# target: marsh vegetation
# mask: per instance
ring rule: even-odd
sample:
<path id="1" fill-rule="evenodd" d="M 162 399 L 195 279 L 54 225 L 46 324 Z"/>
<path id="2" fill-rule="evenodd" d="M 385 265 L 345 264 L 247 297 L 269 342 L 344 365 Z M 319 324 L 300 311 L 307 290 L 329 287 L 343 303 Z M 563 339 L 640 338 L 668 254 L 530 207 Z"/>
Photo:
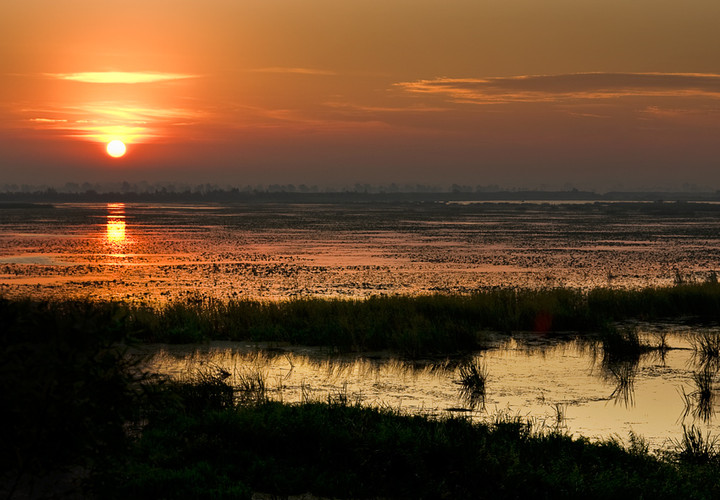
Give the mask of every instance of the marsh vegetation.
<path id="1" fill-rule="evenodd" d="M 479 348 L 490 348 L 489 338 L 514 337 L 521 329 L 536 337 L 585 338 L 596 345 L 599 359 L 618 383 L 615 396 L 629 401 L 639 359 L 673 348 L 665 336 L 652 341 L 631 328 L 611 325 L 615 320 L 670 318 L 699 321 L 717 321 L 718 284 L 690 284 L 641 291 L 501 290 L 462 296 L 379 297 L 364 301 L 307 299 L 284 302 L 193 300 L 156 307 L 118 302 L 82 301 L 0 300 L 2 388 L 8 402 L 10 424 L 3 431 L 3 492 L 11 498 L 26 493 L 35 480 L 57 470 L 64 477 L 83 478 L 85 486 L 107 498 L 150 497 L 161 491 L 175 491 L 177 496 L 245 498 L 254 491 L 284 494 L 307 492 L 322 496 L 376 496 L 411 498 L 421 494 L 503 498 L 532 494 L 549 497 L 604 496 L 630 491 L 659 498 L 712 496 L 718 493 L 718 454 L 714 435 L 690 424 L 671 450 L 644 449 L 639 440 L 624 444 L 606 439 L 591 441 L 565 434 L 574 410 L 561 401 L 547 401 L 554 412 L 545 425 L 502 413 L 481 422 L 466 417 L 412 414 L 394 409 L 359 406 L 359 399 L 345 386 L 321 395 L 303 383 L 300 401 L 282 403 L 272 394 L 283 394 L 282 380 L 272 380 L 260 362 L 246 369 L 209 364 L 184 378 L 170 378 L 143 370 L 142 360 L 127 355 L 149 341 L 179 342 L 232 339 L 283 345 L 313 344 L 333 353 L 389 349 L 412 365 L 419 356 L 442 355 L 435 365 L 449 372 L 479 409 L 502 372 L 492 372 L 481 357 L 467 357 Z M 687 393 L 699 418 L 714 411 L 715 339 L 711 332 L 699 332 L 691 343 L 699 371 L 695 389 Z M 542 330 L 536 329 L 538 315 L 543 316 Z M 607 480 L 598 482 L 598 469 Z"/>

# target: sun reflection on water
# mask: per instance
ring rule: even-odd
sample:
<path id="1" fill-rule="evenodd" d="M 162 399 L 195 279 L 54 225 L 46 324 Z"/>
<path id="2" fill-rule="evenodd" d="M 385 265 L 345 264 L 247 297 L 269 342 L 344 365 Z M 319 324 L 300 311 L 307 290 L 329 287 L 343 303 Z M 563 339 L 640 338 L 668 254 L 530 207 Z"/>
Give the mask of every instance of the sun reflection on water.
<path id="1" fill-rule="evenodd" d="M 109 244 L 116 245 L 123 245 L 126 241 L 125 203 L 109 203 L 107 207 L 108 211 L 106 229 L 106 237 Z"/>

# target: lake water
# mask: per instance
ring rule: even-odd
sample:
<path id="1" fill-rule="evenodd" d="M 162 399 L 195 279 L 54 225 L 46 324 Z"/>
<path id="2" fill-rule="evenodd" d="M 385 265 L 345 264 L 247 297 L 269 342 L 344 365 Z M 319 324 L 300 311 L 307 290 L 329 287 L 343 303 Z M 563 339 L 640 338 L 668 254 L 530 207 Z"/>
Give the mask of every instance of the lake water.
<path id="1" fill-rule="evenodd" d="M 0 209 L 0 293 L 5 295 L 70 296 L 162 302 L 195 293 L 224 299 L 242 297 L 277 299 L 301 296 L 364 297 L 376 294 L 411 294 L 441 292 L 464 292 L 497 287 L 637 287 L 672 284 L 678 275 L 685 279 L 706 279 L 712 271 L 720 270 L 720 206 L 714 204 L 510 203 L 459 204 L 455 203 L 368 203 L 308 205 L 267 204 L 198 205 L 118 204 L 56 204 L 54 208 Z"/>
<path id="2" fill-rule="evenodd" d="M 303 205 L 270 204 L 196 205 L 116 204 L 59 204 L 52 207 L 0 208 L 0 295 L 66 298 L 118 299 L 159 304 L 194 295 L 275 300 L 301 296 L 361 298 L 377 294 L 463 293 L 498 287 L 572 287 L 584 289 L 600 286 L 631 288 L 671 284 L 678 280 L 704 280 L 720 269 L 720 206 L 714 204 L 604 203 L 370 203 Z M 206 346 L 153 346 L 148 366 L 179 378 L 200 368 L 227 370 L 235 384 L 251 371 L 264 374 L 271 397 L 288 401 L 344 395 L 365 404 L 382 404 L 412 412 L 438 415 L 458 413 L 482 420 L 502 413 L 530 418 L 539 425 L 558 426 L 574 434 L 594 437 L 625 436 L 632 430 L 658 447 L 666 447 L 681 436 L 683 425 L 697 425 L 716 434 L 720 431 L 712 404 L 709 412 L 700 409 L 694 377 L 700 370 L 690 339 L 696 330 L 666 325 L 642 325 L 643 336 L 651 343 L 655 330 L 664 329 L 673 348 L 663 357 L 651 353 L 625 367 L 608 367 L 586 342 L 518 333 L 512 338 L 498 337 L 493 348 L 474 354 L 490 373 L 484 403 L 463 398 L 458 381 L 460 360 L 402 361 L 385 354 L 345 358 L 324 354 L 322 350 L 283 346 L 258 350 L 254 345 L 213 343 Z M 632 383 L 619 386 L 619 374 L 625 373 Z"/>
<path id="3" fill-rule="evenodd" d="M 623 365 L 630 373 L 630 383 L 623 386 L 613 371 L 617 366 L 602 363 L 602 352 L 584 340 L 540 337 L 533 334 L 517 334 L 512 338 L 498 336 L 493 347 L 462 360 L 401 360 L 384 353 L 367 356 L 338 356 L 324 353 L 322 349 L 287 346 L 260 346 L 244 343 L 214 342 L 204 346 L 147 346 L 146 368 L 180 379 L 189 379 L 198 373 L 217 373 L 221 370 L 228 375 L 227 381 L 238 388 L 248 376 L 260 374 L 265 381 L 268 398 L 288 402 L 345 398 L 350 402 L 395 408 L 407 413 L 437 416 L 460 414 L 482 421 L 493 421 L 499 414 L 531 420 L 537 428 L 559 429 L 574 435 L 602 439 L 616 437 L 627 440 L 631 431 L 645 438 L 653 449 L 669 449 L 682 437 L 683 427 L 693 426 L 716 435 L 720 432 L 720 424 L 715 417 L 716 390 L 708 403 L 711 411 L 703 413 L 693 376 L 705 369 L 693 348 L 692 337 L 701 330 L 671 325 L 641 325 L 640 330 L 643 340 L 650 344 L 657 343 L 656 332 L 665 331 L 670 349 L 662 356 L 657 352 L 650 352 L 636 360 Z M 461 389 L 459 367 L 469 359 L 477 360 L 488 369 L 485 398 L 471 398 Z M 720 328 L 705 329 L 705 333 L 720 334 Z"/>

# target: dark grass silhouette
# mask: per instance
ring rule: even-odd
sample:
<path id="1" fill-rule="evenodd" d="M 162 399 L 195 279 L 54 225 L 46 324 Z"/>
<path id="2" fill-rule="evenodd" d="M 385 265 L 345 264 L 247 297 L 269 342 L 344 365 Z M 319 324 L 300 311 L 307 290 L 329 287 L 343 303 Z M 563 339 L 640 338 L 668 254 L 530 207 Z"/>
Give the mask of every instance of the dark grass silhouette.
<path id="1" fill-rule="evenodd" d="M 32 486 L 55 474 L 77 474 L 88 478 L 79 494 L 103 498 L 249 498 L 252 491 L 280 495 L 309 493 L 324 497 L 443 498 L 712 498 L 720 495 L 720 468 L 713 438 L 691 432 L 679 451 L 658 456 L 639 446 L 625 448 L 616 441 L 592 442 L 551 431 L 538 432 L 519 418 L 503 418 L 484 426 L 459 418 L 436 419 L 404 415 L 386 408 L 365 408 L 349 403 L 346 394 L 329 397 L 326 403 L 314 402 L 292 405 L 270 402 L 263 396 L 264 378 L 261 373 L 248 373 L 244 385 L 229 387 L 226 373 L 210 368 L 183 382 L 166 381 L 140 372 L 123 353 L 131 338 L 143 338 L 163 315 L 150 309 L 116 303 L 17 301 L 0 301 L 3 328 L 0 337 L 0 379 L 7 425 L 2 427 L 0 454 L 3 496 L 19 498 L 41 490 Z M 201 308 L 197 323 L 214 317 Z"/>
<path id="2" fill-rule="evenodd" d="M 615 440 L 594 443 L 551 430 L 537 431 L 520 418 L 500 417 L 490 424 L 474 424 L 464 418 L 431 418 L 404 415 L 387 408 L 366 408 L 348 403 L 346 398 L 330 398 L 328 403 L 312 402 L 290 405 L 273 402 L 239 404 L 231 408 L 199 407 L 169 394 L 182 389 L 176 385 L 167 385 L 165 398 L 174 402 L 150 420 L 143 433 L 126 454 L 116 456 L 116 463 L 95 476 L 95 490 L 104 498 L 151 498 L 157 495 L 176 498 L 249 498 L 251 490 L 281 496 L 308 493 L 322 497 L 349 498 L 711 498 L 720 493 L 716 446 L 713 440 L 690 429 L 675 451 L 653 456 L 641 439 L 633 435 L 627 448 Z"/>
<path id="3" fill-rule="evenodd" d="M 144 342 L 190 343 L 213 339 L 220 340 L 280 341 L 296 344 L 319 345 L 346 352 L 388 349 L 409 357 L 468 352 L 480 348 L 485 331 L 509 332 L 518 331 L 595 333 L 612 330 L 608 326 L 616 321 L 627 320 L 683 319 L 690 321 L 720 321 L 720 286 L 716 282 L 637 290 L 596 289 L 586 292 L 568 289 L 526 290 L 493 290 L 466 295 L 380 296 L 362 300 L 320 299 L 307 298 L 278 302 L 243 300 L 220 301 L 201 297 L 165 305 L 158 308 L 121 302 L 0 300 L 0 319 L 5 323 L 25 320 L 36 311 L 55 316 L 93 317 L 104 336 L 133 339 Z M 603 338 L 608 347 L 615 340 L 620 352 L 633 348 L 629 337 Z"/>

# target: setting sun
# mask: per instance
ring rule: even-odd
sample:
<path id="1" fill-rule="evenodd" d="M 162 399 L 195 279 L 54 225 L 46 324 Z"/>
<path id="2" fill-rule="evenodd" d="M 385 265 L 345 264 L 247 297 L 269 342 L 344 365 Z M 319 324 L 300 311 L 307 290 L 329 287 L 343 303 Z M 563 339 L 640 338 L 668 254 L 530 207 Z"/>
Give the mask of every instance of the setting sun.
<path id="1" fill-rule="evenodd" d="M 111 157 L 118 158 L 123 156 L 126 152 L 126 146 L 122 141 L 118 140 L 113 140 L 108 143 L 106 148 L 107 152 Z"/>

